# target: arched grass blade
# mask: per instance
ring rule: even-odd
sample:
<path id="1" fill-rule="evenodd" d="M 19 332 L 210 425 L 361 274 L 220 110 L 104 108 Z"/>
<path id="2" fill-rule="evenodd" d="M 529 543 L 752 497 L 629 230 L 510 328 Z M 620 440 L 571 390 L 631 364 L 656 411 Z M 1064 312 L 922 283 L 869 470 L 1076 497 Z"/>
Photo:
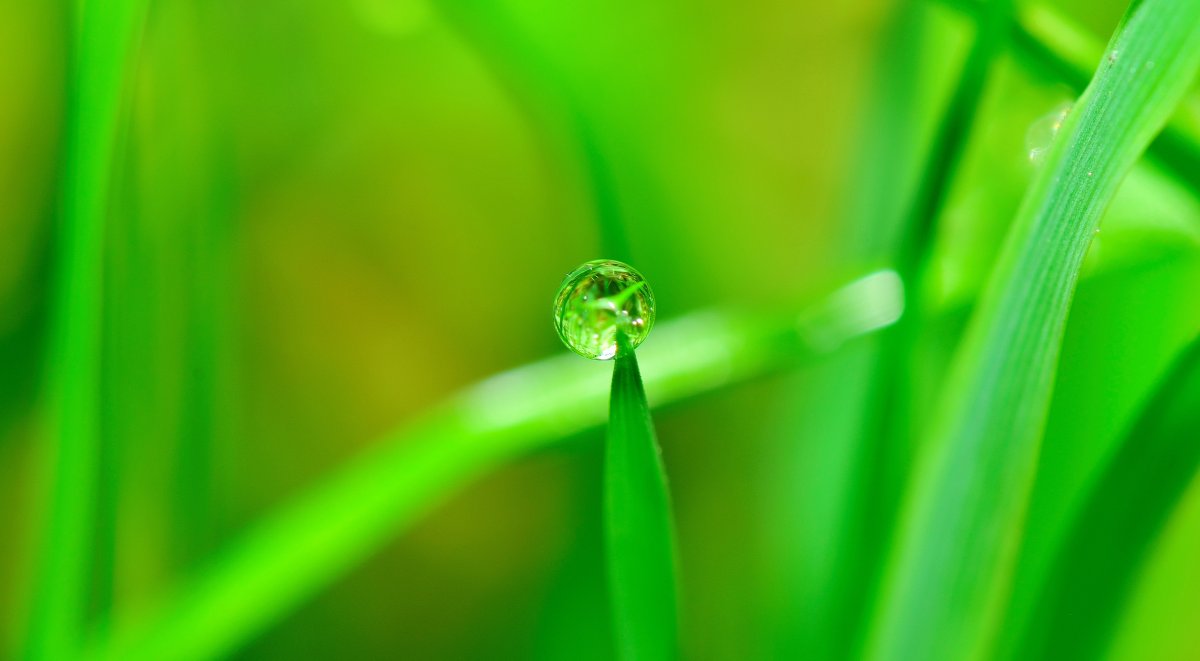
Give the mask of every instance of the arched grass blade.
<path id="1" fill-rule="evenodd" d="M 952 367 L 906 507 L 870 647 L 872 658 L 922 659 L 973 658 L 989 650 L 1006 600 L 1054 377 L 1063 330 L 1081 264 L 1101 215 L 1124 177 L 1190 87 L 1200 63 L 1200 3 L 1165 0 L 1135 1 L 1110 45 L 1094 79 L 1072 111 L 1023 202 L 999 262 L 983 294 Z"/>
<path id="2" fill-rule="evenodd" d="M 601 365 L 564 354 L 496 375 L 460 393 L 419 421 L 380 439 L 373 449 L 260 521 L 177 589 L 143 611 L 126 614 L 112 631 L 98 631 L 84 658 L 157 659 L 197 659 L 223 656 L 271 625 L 346 572 L 469 481 L 522 454 L 603 423 L 606 377 Z M 903 304 L 898 280 L 892 271 L 880 271 L 856 280 L 798 314 L 770 315 L 706 311 L 656 325 L 654 337 L 638 349 L 645 363 L 644 377 L 657 406 L 705 393 L 793 366 L 802 360 L 894 323 Z"/>
<path id="3" fill-rule="evenodd" d="M 1018 56 L 1032 66 L 1078 90 L 1082 90 L 1088 83 L 1092 64 L 1102 51 L 1103 43 L 1051 3 L 1041 4 L 1029 3 L 1022 6 L 1011 36 L 1013 49 Z M 1200 183 L 1200 137 L 1193 126 L 1173 116 L 1150 146 L 1150 154 L 1160 161 L 1177 178 L 1194 186 Z M 981 13 L 984 3 L 977 0 L 945 0 L 948 6 L 976 17 Z"/>
<path id="4" fill-rule="evenodd" d="M 672 659 L 678 657 L 677 587 L 675 577 L 675 545 L 669 498 L 659 449 L 635 354 L 630 352 L 616 359 L 611 387 L 609 424 L 606 437 L 605 470 L 605 518 L 610 590 L 617 652 L 621 659 Z"/>

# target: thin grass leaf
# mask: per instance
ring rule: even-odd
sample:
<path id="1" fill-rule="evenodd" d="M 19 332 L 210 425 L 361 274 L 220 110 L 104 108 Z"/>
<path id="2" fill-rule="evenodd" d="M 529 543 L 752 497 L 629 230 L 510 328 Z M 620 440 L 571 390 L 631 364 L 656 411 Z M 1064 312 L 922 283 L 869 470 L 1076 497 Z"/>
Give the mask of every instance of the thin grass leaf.
<path id="1" fill-rule="evenodd" d="M 815 369 L 805 395 L 786 409 L 787 441 L 781 440 L 769 489 L 775 584 L 770 597 L 777 611 L 771 624 L 772 650 L 781 657 L 834 658 L 845 656 L 849 641 L 862 635 L 862 612 L 870 600 L 869 587 L 875 582 L 904 467 L 898 459 L 908 452 L 890 431 L 895 416 L 882 414 L 895 400 L 907 335 L 898 336 L 898 327 L 829 358 L 828 364 Z M 847 205 L 846 260 L 873 263 L 901 263 L 913 269 L 926 258 L 929 240 L 935 233 L 935 221 L 924 222 L 929 208 L 940 206 L 977 106 L 991 55 L 998 45 L 995 37 L 977 42 L 964 61 L 958 49 L 947 47 L 947 33 L 960 27 L 940 25 L 935 7 L 921 3 L 900 3 L 890 18 L 879 49 L 870 102 L 865 104 L 864 131 Z M 914 305 L 907 300 L 905 318 L 912 316 Z M 958 81 L 942 72 L 961 73 Z"/>
<path id="2" fill-rule="evenodd" d="M 1058 12 L 1051 5 L 1031 5 L 1024 10 L 1014 33 L 1014 40 L 1019 52 L 1051 69 L 1075 89 L 1082 89 L 1087 84 L 1089 67 L 1101 51 L 1103 44 L 1086 30 L 1073 22 L 1069 16 Z M 1200 136 L 1195 131 L 1193 125 L 1174 117 L 1169 120 L 1150 146 L 1150 154 L 1173 173 L 1175 177 L 1185 182 L 1194 190 L 1200 188 Z"/>
<path id="3" fill-rule="evenodd" d="M 1170 259 L 1167 252 L 1161 261 L 1115 272 L 1081 283 L 1074 300 L 1064 340 L 1058 378 L 1038 460 L 1037 475 L 1031 492 L 1012 588 L 995 653 L 996 658 L 1016 658 L 1026 626 L 1030 622 L 1057 555 L 1084 504 L 1150 398 L 1200 327 L 1200 311 L 1191 306 L 1169 305 L 1164 302 L 1188 300 L 1200 281 L 1200 258 L 1184 253 Z M 1117 204 L 1134 180 L 1132 172 L 1104 219 L 1104 237 L 1108 238 Z"/>
<path id="4" fill-rule="evenodd" d="M 1065 83 L 1076 90 L 1083 90 L 1089 81 L 1092 64 L 1102 52 L 1103 45 L 1100 40 L 1065 14 L 1049 4 L 1030 4 L 1021 8 L 1012 32 L 1012 44 L 1016 53 L 1028 64 Z M 1172 117 L 1150 146 L 1150 154 L 1166 166 L 1175 177 L 1189 184 L 1194 189 L 1200 187 L 1200 136 L 1195 129 L 1195 124 L 1181 121 L 1179 117 Z M 944 0 L 950 6 L 971 15 L 979 15 L 985 4 L 976 0 Z"/>
<path id="5" fill-rule="evenodd" d="M 946 29 L 940 29 L 932 14 L 935 8 L 923 3 L 901 3 L 895 7 L 888 19 L 876 51 L 868 102 L 862 104 L 861 134 L 854 159 L 854 174 L 846 192 L 846 229 L 842 231 L 844 258 L 852 263 L 882 264 L 893 261 L 904 234 L 913 199 L 922 180 L 941 109 L 949 92 L 938 67 L 956 51 L 946 45 Z M 872 195 L 862 195 L 864 190 L 873 191 Z"/>
<path id="6" fill-rule="evenodd" d="M 1103 651 L 1144 559 L 1200 468 L 1200 401 L 1200 341 L 1193 341 L 1161 384 L 1097 482 L 1059 551 L 1016 658 L 1097 658 Z"/>
<path id="7" fill-rule="evenodd" d="M 99 459 L 99 412 L 101 300 L 104 233 L 122 95 L 133 47 L 145 0 L 119 0 L 106 3 L 77 3 L 74 18 L 61 211 L 57 237 L 57 258 L 46 398 L 49 426 L 47 460 L 51 462 L 47 519 L 41 542 L 24 656 L 31 659 L 60 658 L 71 655 L 81 640 L 88 587 L 88 560 Z"/>
<path id="8" fill-rule="evenodd" d="M 844 656 L 846 634 L 860 626 L 861 613 L 853 611 L 848 604 L 864 597 L 844 592 L 850 575 L 846 565 L 857 557 L 852 534 L 862 528 L 849 516 L 864 488 L 855 480 L 860 474 L 855 463 L 862 446 L 868 384 L 878 361 L 879 337 L 875 335 L 843 348 L 802 371 L 787 389 L 788 395 L 779 405 L 777 432 L 772 455 L 764 461 L 764 528 L 768 534 L 768 566 L 771 578 L 763 600 L 771 605 L 771 618 L 765 622 L 771 659 L 836 659 Z"/>
<path id="9" fill-rule="evenodd" d="M 955 360 L 906 509 L 869 651 L 872 658 L 970 658 L 988 652 L 1005 601 L 1053 381 L 1062 334 L 1081 263 L 1099 219 L 1120 182 L 1187 91 L 1200 64 L 1200 3 L 1145 0 L 1134 3 L 1111 43 L 1095 77 L 1066 120 L 1048 158 L 1023 201 L 997 267 L 984 293 Z"/>
<path id="10" fill-rule="evenodd" d="M 958 82 L 942 116 L 923 177 L 918 187 L 903 229 L 902 239 L 896 250 L 897 271 L 906 282 L 914 282 L 931 251 L 939 217 L 956 170 L 965 150 L 968 136 L 975 119 L 992 64 L 1003 47 L 1013 19 L 1012 0 L 990 0 L 985 6 L 976 27 L 975 40 L 960 73 Z"/>
<path id="11" fill-rule="evenodd" d="M 905 483 L 918 446 L 910 430 L 916 413 L 911 389 L 911 362 L 924 320 L 920 316 L 925 307 L 919 299 L 940 219 L 968 143 L 995 60 L 1004 47 L 1013 19 L 1012 0 L 991 0 L 976 25 L 974 39 L 937 127 L 924 169 L 906 213 L 893 258 L 897 272 L 908 285 L 906 312 L 899 323 L 882 334 L 880 352 L 869 394 L 867 418 L 856 474 L 858 488 L 864 492 L 850 516 L 858 535 L 841 545 L 847 553 L 842 571 L 848 574 L 836 600 L 849 606 L 845 634 L 857 650 L 866 634 L 861 616 L 877 589 Z"/>
<path id="12" fill-rule="evenodd" d="M 201 659 L 227 654 L 244 641 L 280 619 L 471 480 L 523 454 L 602 423 L 607 383 L 604 372 L 596 363 L 564 355 L 497 375 L 459 394 L 421 420 L 382 439 L 370 451 L 262 521 L 213 560 L 210 565 L 146 612 L 128 614 L 111 635 L 99 631 L 85 657 L 96 659 Z M 759 316 L 742 313 L 702 312 L 656 326 L 653 337 L 638 349 L 645 363 L 645 383 L 656 396 L 651 405 L 667 404 L 790 367 L 798 362 L 895 322 L 902 304 L 902 294 L 894 272 L 882 271 L 855 281 L 797 315 Z"/>
<path id="13" fill-rule="evenodd" d="M 129 103 L 128 157 L 122 159 L 121 184 L 116 187 L 107 234 L 104 292 L 103 457 L 109 460 L 100 470 L 105 489 L 97 506 L 96 556 L 92 571 L 98 585 L 109 587 L 116 601 L 136 601 L 149 576 L 171 576 L 209 555 L 215 546 L 214 443 L 227 434 L 235 387 L 227 374 L 234 352 L 229 351 L 231 278 L 229 203 L 233 170 L 217 160 L 226 143 L 213 131 L 213 104 L 206 72 L 186 74 L 188 58 L 199 58 L 199 11 L 187 4 L 156 5 L 137 69 L 139 95 Z M 120 558 L 157 557 L 159 562 L 116 562 Z M 112 621 L 104 606 L 97 613 L 101 621 Z M 149 520 L 155 523 L 135 527 L 128 522 Z M 105 606 L 103 589 L 93 601 Z"/>
<path id="14" fill-rule="evenodd" d="M 605 471 L 605 511 L 607 559 L 616 648 L 621 659 L 672 659 L 678 657 L 678 619 L 674 532 L 664 470 L 635 354 L 631 350 L 616 359 L 612 380 L 609 423 L 606 436 Z"/>

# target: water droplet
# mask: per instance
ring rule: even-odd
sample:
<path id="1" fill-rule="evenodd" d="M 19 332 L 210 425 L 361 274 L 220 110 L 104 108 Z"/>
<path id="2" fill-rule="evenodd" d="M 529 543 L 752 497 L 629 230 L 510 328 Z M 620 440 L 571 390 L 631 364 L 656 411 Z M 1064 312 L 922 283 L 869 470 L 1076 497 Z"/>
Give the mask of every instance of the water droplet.
<path id="1" fill-rule="evenodd" d="M 630 351 L 644 341 L 654 324 L 655 306 L 653 294 L 644 277 L 629 265 L 613 260 L 593 260 L 585 263 L 566 276 L 556 295 L 554 307 L 555 326 L 560 338 L 571 350 L 589 359 L 608 360 L 616 357 L 619 352 L 618 333 L 624 334 Z"/>
<path id="2" fill-rule="evenodd" d="M 1041 163 L 1070 112 L 1071 102 L 1065 102 L 1060 104 L 1052 111 L 1034 121 L 1027 130 L 1025 140 L 1026 151 L 1031 162 L 1036 163 Z"/>

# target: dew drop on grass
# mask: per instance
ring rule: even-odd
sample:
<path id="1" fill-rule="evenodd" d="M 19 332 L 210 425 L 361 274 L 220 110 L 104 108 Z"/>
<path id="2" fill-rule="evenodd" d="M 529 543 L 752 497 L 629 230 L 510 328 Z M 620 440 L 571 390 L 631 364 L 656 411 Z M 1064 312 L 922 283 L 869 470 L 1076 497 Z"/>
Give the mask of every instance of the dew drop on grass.
<path id="1" fill-rule="evenodd" d="M 1036 164 L 1041 163 L 1071 110 L 1071 102 L 1065 102 L 1060 104 L 1053 110 L 1034 121 L 1027 130 L 1025 138 L 1026 152 L 1030 161 Z"/>
<path id="2" fill-rule="evenodd" d="M 593 260 L 583 264 L 566 276 L 559 288 L 555 298 L 554 311 L 555 326 L 560 338 L 571 350 L 589 359 L 608 360 L 616 357 L 620 351 L 617 333 L 622 333 L 627 339 L 627 350 L 632 351 L 645 340 L 654 323 L 655 307 L 653 293 L 643 276 L 629 265 L 613 260 Z"/>

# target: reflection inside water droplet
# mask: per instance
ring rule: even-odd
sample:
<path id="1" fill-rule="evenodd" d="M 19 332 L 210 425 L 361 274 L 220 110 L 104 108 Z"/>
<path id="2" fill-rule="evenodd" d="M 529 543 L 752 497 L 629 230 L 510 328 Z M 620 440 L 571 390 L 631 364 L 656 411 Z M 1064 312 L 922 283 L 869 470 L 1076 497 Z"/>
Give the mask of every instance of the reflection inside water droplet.
<path id="1" fill-rule="evenodd" d="M 628 265 L 614 260 L 594 260 L 581 265 L 565 278 L 557 293 L 554 307 L 555 325 L 561 340 L 571 349 L 588 359 L 607 360 L 616 357 L 625 343 L 618 343 L 619 334 L 623 334 L 628 341 L 627 346 L 630 352 L 643 342 L 653 325 L 655 309 L 654 298 L 648 284 L 640 273 Z"/>
<path id="2" fill-rule="evenodd" d="M 1025 140 L 1026 152 L 1030 161 L 1036 164 L 1041 163 L 1066 119 L 1072 106 L 1071 102 L 1062 102 L 1052 111 L 1034 121 L 1027 130 Z"/>

